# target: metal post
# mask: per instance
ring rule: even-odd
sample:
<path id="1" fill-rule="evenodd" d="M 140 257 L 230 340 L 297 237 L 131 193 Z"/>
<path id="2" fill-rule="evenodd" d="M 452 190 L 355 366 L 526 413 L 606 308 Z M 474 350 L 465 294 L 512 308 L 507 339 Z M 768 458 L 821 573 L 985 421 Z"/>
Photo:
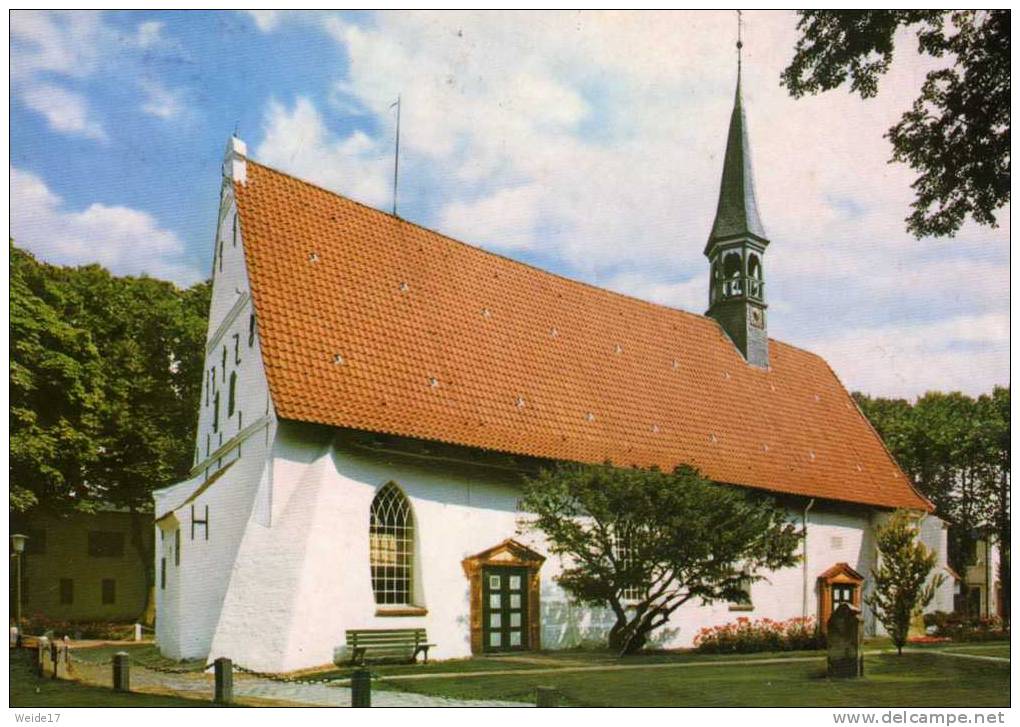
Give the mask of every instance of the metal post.
<path id="1" fill-rule="evenodd" d="M 352 707 L 371 707 L 371 676 L 369 670 L 361 668 L 355 671 L 351 678 L 352 700 Z"/>
<path id="2" fill-rule="evenodd" d="M 40 637 L 37 643 L 37 673 L 39 677 L 45 676 L 45 668 L 46 656 L 49 652 L 48 648 L 47 639 L 44 637 Z"/>
<path id="3" fill-rule="evenodd" d="M 537 687 L 536 692 L 536 707 L 558 707 L 560 702 L 560 693 L 555 687 Z"/>
<path id="4" fill-rule="evenodd" d="M 232 662 L 229 658 L 223 657 L 219 657 L 214 662 L 215 683 L 214 702 L 220 704 L 229 704 L 233 702 L 233 691 Z"/>
<path id="5" fill-rule="evenodd" d="M 130 658 L 128 653 L 124 652 L 117 652 L 113 658 L 113 689 L 117 691 L 130 691 Z"/>
<path id="6" fill-rule="evenodd" d="M 22 644 L 22 596 L 21 583 L 22 579 L 21 570 L 22 572 L 21 563 L 22 558 L 21 553 L 16 552 L 15 556 L 16 560 L 16 609 L 15 620 L 17 631 L 16 646 L 20 648 Z"/>

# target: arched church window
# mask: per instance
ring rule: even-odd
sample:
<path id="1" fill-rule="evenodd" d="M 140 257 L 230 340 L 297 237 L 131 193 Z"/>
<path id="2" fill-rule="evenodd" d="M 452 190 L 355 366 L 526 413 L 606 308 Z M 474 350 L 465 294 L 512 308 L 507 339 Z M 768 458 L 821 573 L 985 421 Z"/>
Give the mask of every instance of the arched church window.
<path id="1" fill-rule="evenodd" d="M 731 252 L 726 254 L 723 260 L 723 275 L 725 279 L 723 297 L 737 296 L 743 294 L 742 283 L 742 262 L 740 252 Z"/>
<path id="2" fill-rule="evenodd" d="M 371 577 L 376 603 L 380 605 L 412 605 L 412 598 L 414 522 L 410 503 L 398 486 L 391 482 L 380 489 L 371 505 L 369 538 Z"/>
<path id="3" fill-rule="evenodd" d="M 723 262 L 723 270 L 725 278 L 729 278 L 740 277 L 741 261 L 740 254 L 736 252 L 731 252 L 726 255 Z"/>
<path id="4" fill-rule="evenodd" d="M 749 255 L 748 268 L 748 276 L 760 280 L 762 279 L 762 273 L 760 261 L 757 255 L 753 254 Z"/>

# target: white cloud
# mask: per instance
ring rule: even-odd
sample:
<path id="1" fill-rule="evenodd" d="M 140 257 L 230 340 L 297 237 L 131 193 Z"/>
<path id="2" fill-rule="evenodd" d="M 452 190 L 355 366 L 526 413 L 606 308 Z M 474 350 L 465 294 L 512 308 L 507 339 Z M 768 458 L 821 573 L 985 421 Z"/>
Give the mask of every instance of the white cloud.
<path id="1" fill-rule="evenodd" d="M 255 159 L 331 189 L 341 190 L 348 196 L 370 205 L 382 206 L 391 198 L 385 171 L 391 162 L 384 155 L 384 149 L 363 132 L 355 132 L 342 139 L 332 139 L 321 115 L 309 99 L 300 97 L 290 109 L 275 101 L 270 102 L 264 121 L 263 139 L 255 152 Z"/>
<path id="2" fill-rule="evenodd" d="M 140 48 L 150 48 L 161 44 L 165 42 L 162 32 L 164 28 L 164 23 L 157 21 L 147 21 L 139 24 L 135 41 Z"/>
<path id="3" fill-rule="evenodd" d="M 84 92 L 84 82 L 94 80 L 101 71 L 111 82 L 138 85 L 146 98 L 139 107 L 142 112 L 162 118 L 176 118 L 183 110 L 183 90 L 167 88 L 151 76 L 153 63 L 144 63 L 157 50 L 179 52 L 179 45 L 164 34 L 165 24 L 159 21 L 145 21 L 138 24 L 133 35 L 123 33 L 104 22 L 101 13 L 89 11 L 11 11 L 11 84 L 13 95 L 29 108 L 44 117 L 52 131 L 102 141 L 108 140 L 109 134 Z M 59 86 L 53 80 L 53 76 L 62 76 Z"/>
<path id="4" fill-rule="evenodd" d="M 101 123 L 92 116 L 85 98 L 79 94 L 51 84 L 38 84 L 25 88 L 21 93 L 21 98 L 28 107 L 45 117 L 51 129 L 61 133 L 81 136 L 105 142 L 108 137 Z"/>
<path id="5" fill-rule="evenodd" d="M 12 167 L 10 173 L 11 207 L 11 235 L 19 246 L 37 253 L 49 262 L 66 265 L 83 265 L 97 262 L 117 274 L 147 274 L 186 285 L 202 279 L 202 274 L 192 265 L 184 261 L 184 245 L 174 232 L 163 227 L 149 213 L 126 207 L 94 203 L 81 211 L 67 209 L 61 198 L 50 189 L 42 179 L 31 173 Z"/>
<path id="6" fill-rule="evenodd" d="M 245 12 L 251 16 L 258 29 L 263 32 L 270 32 L 274 30 L 278 27 L 281 20 L 281 11 L 277 10 L 246 10 Z"/>
<path id="7" fill-rule="evenodd" d="M 898 324 L 869 329 L 857 329 L 814 342 L 812 349 L 827 360 L 850 390 L 862 390 L 873 395 L 913 397 L 931 390 L 960 391 L 974 395 L 988 392 L 993 384 L 1009 384 L 1009 316 L 1005 312 L 977 316 L 958 316 L 924 324 Z"/>
<path id="8" fill-rule="evenodd" d="M 183 99 L 183 91 L 179 89 L 175 90 L 166 88 L 156 81 L 146 80 L 139 81 L 145 95 L 145 99 L 141 105 L 142 112 L 164 119 L 179 117 L 186 109 Z"/>
<path id="9" fill-rule="evenodd" d="M 350 66 L 336 85 L 330 102 L 352 119 L 372 118 L 361 133 L 332 135 L 309 99 L 288 110 L 274 103 L 267 112 L 266 140 L 255 154 L 343 193 L 388 208 L 393 129 L 392 100 L 402 94 L 401 209 L 413 208 L 419 221 L 464 240 L 555 265 L 562 272 L 645 298 L 701 313 L 706 298 L 707 268 L 702 252 L 715 209 L 735 73 L 732 13 L 551 13 L 382 12 L 354 23 L 332 15 L 321 25 L 343 48 Z M 891 151 L 883 134 L 911 104 L 931 63 L 915 57 L 916 39 L 900 34 L 896 64 L 882 80 L 879 98 L 865 101 L 842 90 L 794 101 L 777 82 L 797 38 L 793 13 L 745 12 L 744 90 L 760 207 L 773 243 L 765 262 L 771 306 L 770 331 L 799 345 L 832 346 L 831 332 L 871 341 L 877 329 L 895 331 L 882 341 L 894 346 L 900 331 L 960 317 L 994 315 L 1004 310 L 1008 289 L 1008 208 L 997 232 L 969 225 L 951 242 L 916 241 L 905 233 L 903 220 L 913 199 L 911 170 L 887 163 Z M 924 352 L 929 363 L 948 357 L 942 371 L 954 371 L 959 352 Z M 908 335 L 898 360 L 910 360 Z M 876 357 L 874 366 L 888 368 L 886 358 Z"/>
<path id="10" fill-rule="evenodd" d="M 13 10 L 10 15 L 11 51 L 11 74 L 14 79 L 31 77 L 40 72 L 51 72 L 76 77 L 86 76 L 93 72 L 99 63 L 102 51 L 102 40 L 105 33 L 99 12 L 83 11 L 61 13 L 33 10 Z"/>

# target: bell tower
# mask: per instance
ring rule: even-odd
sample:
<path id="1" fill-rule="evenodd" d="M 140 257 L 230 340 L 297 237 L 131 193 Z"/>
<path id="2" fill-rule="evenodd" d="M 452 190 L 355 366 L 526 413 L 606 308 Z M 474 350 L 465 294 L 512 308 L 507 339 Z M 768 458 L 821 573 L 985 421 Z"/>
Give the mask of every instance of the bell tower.
<path id="1" fill-rule="evenodd" d="M 730 120 L 717 210 L 713 227 L 704 251 L 710 265 L 709 306 L 706 315 L 717 321 L 749 363 L 765 369 L 769 364 L 764 268 L 764 255 L 769 242 L 760 219 L 755 195 L 751 162 L 741 91 L 741 40 L 738 19 L 738 70 L 734 106 Z"/>

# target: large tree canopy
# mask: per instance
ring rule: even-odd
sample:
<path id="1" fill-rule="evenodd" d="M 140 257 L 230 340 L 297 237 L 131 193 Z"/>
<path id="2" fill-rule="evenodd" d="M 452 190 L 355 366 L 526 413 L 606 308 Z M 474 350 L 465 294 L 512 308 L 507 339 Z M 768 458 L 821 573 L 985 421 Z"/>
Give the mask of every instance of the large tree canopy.
<path id="1" fill-rule="evenodd" d="M 11 484 L 10 509 L 20 511 L 39 506 L 54 511 L 73 509 L 88 510 L 100 503 L 141 510 L 151 504 L 150 492 L 185 475 L 190 468 L 201 383 L 210 285 L 203 283 L 183 291 L 168 282 L 145 277 L 116 277 L 97 265 L 71 269 L 45 264 L 10 244 L 11 287 Z"/>
<path id="2" fill-rule="evenodd" d="M 795 98 L 836 88 L 849 81 L 850 90 L 866 98 L 877 95 L 879 77 L 889 69 L 894 53 L 894 39 L 899 27 L 916 28 L 919 53 L 947 61 L 928 73 L 916 100 L 886 135 L 893 145 L 893 161 L 906 163 L 919 174 L 912 186 L 917 194 L 906 227 L 914 236 L 953 236 L 969 216 L 982 225 L 997 226 L 995 213 L 1010 200 L 1010 10 L 855 10 L 851 11 L 801 10 L 794 56 L 780 78 Z"/>
<path id="3" fill-rule="evenodd" d="M 652 631 L 666 623 L 673 612 L 689 601 L 744 600 L 748 583 L 763 578 L 762 572 L 796 564 L 801 531 L 787 520 L 786 512 L 765 495 L 709 482 L 688 466 L 671 473 L 631 468 L 566 464 L 539 473 L 527 482 L 522 507 L 534 516 L 526 520 L 526 526 L 547 536 L 550 551 L 564 557 L 565 567 L 556 581 L 579 602 L 610 608 L 617 619 L 609 635 L 610 648 L 630 654 L 643 647 Z"/>
<path id="4" fill-rule="evenodd" d="M 976 537 L 992 539 L 999 543 L 1001 558 L 1000 575 L 1003 586 L 1004 612 L 1009 615 L 1010 558 L 1010 448 L 1009 387 L 995 387 L 992 393 L 973 398 L 958 392 L 949 393 L 929 392 L 912 404 L 906 400 L 875 398 L 855 393 L 855 399 L 917 488 L 935 504 L 937 514 L 951 524 L 949 561 L 960 573 L 965 572 L 965 554 Z"/>

